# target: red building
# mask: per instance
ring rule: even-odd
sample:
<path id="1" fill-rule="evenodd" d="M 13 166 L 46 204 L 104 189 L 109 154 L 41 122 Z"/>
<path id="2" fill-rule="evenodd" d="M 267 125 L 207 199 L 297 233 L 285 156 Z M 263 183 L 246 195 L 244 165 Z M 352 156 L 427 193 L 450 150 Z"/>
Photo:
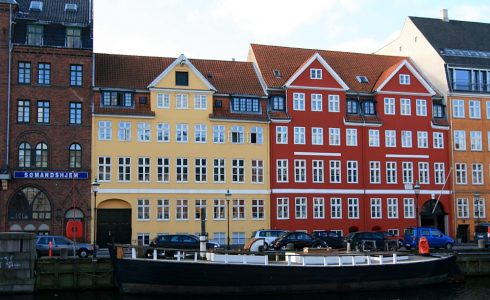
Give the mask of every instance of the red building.
<path id="1" fill-rule="evenodd" d="M 271 227 L 276 229 L 305 230 L 311 232 L 317 230 L 337 230 L 345 233 L 361 230 L 388 230 L 402 235 L 404 228 L 418 224 L 425 226 L 436 226 L 449 234 L 453 211 L 449 197 L 450 191 L 449 170 L 448 123 L 445 117 L 433 117 L 433 109 L 445 111 L 441 98 L 406 57 L 398 57 L 258 45 L 252 44 L 248 59 L 256 62 L 269 92 L 271 174 Z M 417 182 L 420 186 L 420 194 L 416 195 L 414 187 Z"/>

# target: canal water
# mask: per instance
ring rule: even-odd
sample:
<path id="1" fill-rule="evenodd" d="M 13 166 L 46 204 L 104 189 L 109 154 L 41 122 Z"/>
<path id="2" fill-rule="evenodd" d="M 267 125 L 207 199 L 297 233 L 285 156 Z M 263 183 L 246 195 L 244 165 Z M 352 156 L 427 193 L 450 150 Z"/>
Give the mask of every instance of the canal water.
<path id="1" fill-rule="evenodd" d="M 378 292 L 335 293 L 316 295 L 293 295 L 271 296 L 227 297 L 216 296 L 212 297 L 191 297 L 169 296 L 150 296 L 122 295 L 112 290 L 96 291 L 56 292 L 40 293 L 29 295 L 20 295 L 0 296 L 0 300 L 154 300 L 158 299 L 173 300 L 214 300 L 219 299 L 246 300 L 297 300 L 303 297 L 310 299 L 317 299 L 364 300 L 378 299 L 395 300 L 401 299 L 414 300 L 430 300 L 434 299 L 447 300 L 486 300 L 490 299 L 490 277 L 468 278 L 465 283 L 459 284 L 446 284 L 414 289 L 397 290 Z"/>

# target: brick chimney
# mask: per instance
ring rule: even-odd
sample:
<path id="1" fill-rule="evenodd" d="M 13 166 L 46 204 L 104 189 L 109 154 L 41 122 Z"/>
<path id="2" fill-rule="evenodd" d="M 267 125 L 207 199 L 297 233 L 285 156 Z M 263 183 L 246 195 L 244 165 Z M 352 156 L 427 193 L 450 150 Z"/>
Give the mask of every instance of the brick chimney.
<path id="1" fill-rule="evenodd" d="M 443 22 L 449 22 L 448 11 L 448 9 L 442 9 L 441 12 L 441 18 Z"/>

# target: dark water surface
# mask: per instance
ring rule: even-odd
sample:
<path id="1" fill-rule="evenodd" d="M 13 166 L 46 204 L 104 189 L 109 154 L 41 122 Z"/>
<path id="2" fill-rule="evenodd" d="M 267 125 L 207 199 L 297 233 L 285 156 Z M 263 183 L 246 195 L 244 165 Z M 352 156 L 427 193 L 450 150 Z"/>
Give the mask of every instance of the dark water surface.
<path id="1" fill-rule="evenodd" d="M 454 300 L 459 300 L 466 299 L 471 300 L 490 299 L 490 277 L 468 278 L 465 283 L 459 284 L 450 284 L 431 286 L 422 288 L 376 292 L 335 293 L 310 295 L 254 296 L 239 297 L 235 296 L 192 297 L 172 296 L 155 296 L 121 295 L 116 291 L 111 290 L 99 291 L 84 291 L 39 293 L 32 295 L 22 295 L 0 296 L 0 300 L 107 300 L 154 300 L 158 299 L 173 300 L 215 300 L 219 299 L 256 300 L 292 300 L 323 299 L 365 300 L 374 299 L 385 299 L 390 300 L 403 299 L 416 300 L 414 299 L 427 300 L 433 299 Z"/>

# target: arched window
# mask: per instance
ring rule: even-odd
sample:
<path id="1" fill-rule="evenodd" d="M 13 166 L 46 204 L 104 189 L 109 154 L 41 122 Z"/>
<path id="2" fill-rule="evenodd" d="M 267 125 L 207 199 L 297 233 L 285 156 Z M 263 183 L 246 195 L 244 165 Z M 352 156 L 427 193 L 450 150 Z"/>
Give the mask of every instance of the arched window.
<path id="1" fill-rule="evenodd" d="M 35 164 L 36 168 L 47 168 L 48 166 L 48 146 L 44 143 L 40 143 L 36 145 L 35 154 Z"/>
<path id="2" fill-rule="evenodd" d="M 18 157 L 18 166 L 21 168 L 30 168 L 31 166 L 31 148 L 30 144 L 26 142 L 22 142 L 19 146 Z"/>
<path id="3" fill-rule="evenodd" d="M 10 200 L 8 210 L 8 216 L 9 220 L 42 220 L 51 219 L 51 207 L 50 202 L 46 194 L 42 191 L 34 187 L 27 187 L 15 193 L 12 199 Z"/>
<path id="4" fill-rule="evenodd" d="M 81 168 L 81 164 L 82 150 L 80 144 L 74 143 L 75 144 L 71 144 L 69 150 L 69 160 L 70 168 Z"/>

